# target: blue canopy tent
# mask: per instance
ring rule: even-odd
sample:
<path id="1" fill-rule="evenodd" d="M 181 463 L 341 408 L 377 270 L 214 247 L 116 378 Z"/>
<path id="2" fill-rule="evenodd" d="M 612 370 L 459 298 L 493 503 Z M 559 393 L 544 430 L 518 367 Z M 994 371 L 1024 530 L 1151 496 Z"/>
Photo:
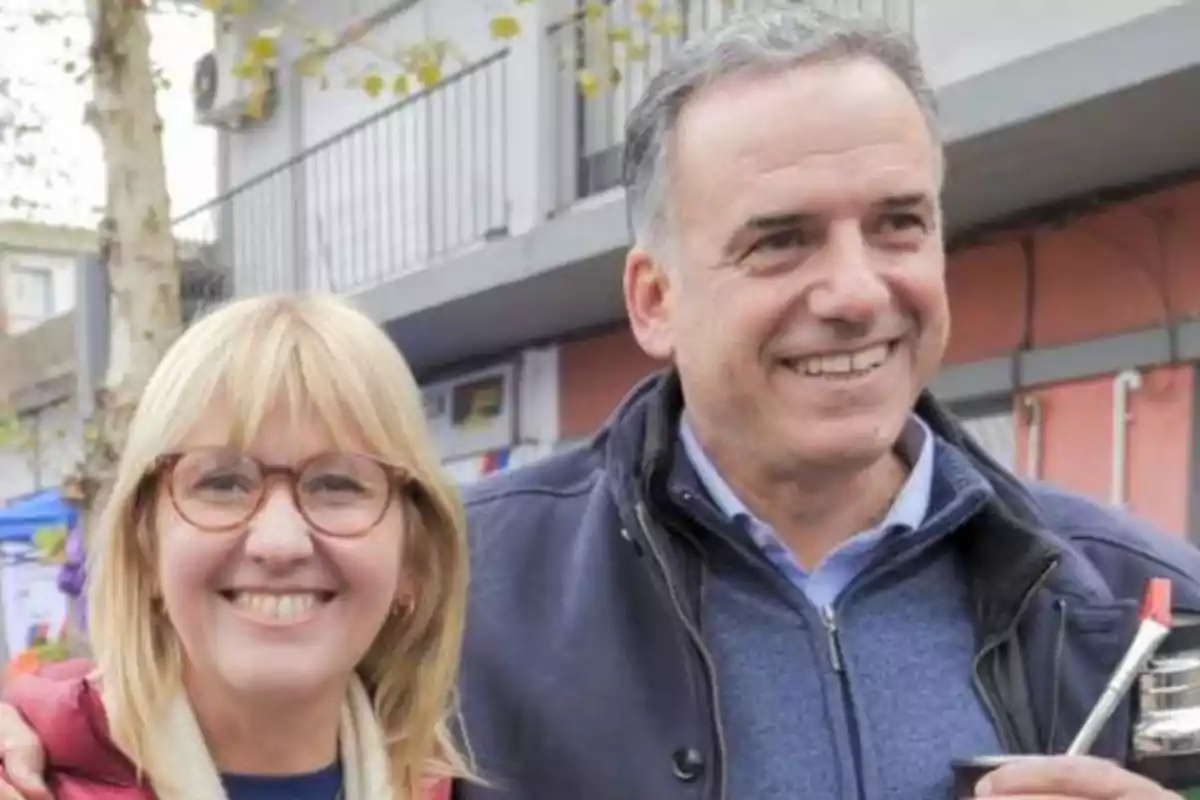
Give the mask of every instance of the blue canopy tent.
<path id="1" fill-rule="evenodd" d="M 67 540 L 78 519 L 78 514 L 57 490 L 48 490 L 21 498 L 0 509 L 0 565 L 3 577 L 4 654 L 9 658 L 38 641 L 56 639 L 64 622 L 58 617 L 70 611 L 69 600 L 61 586 Z M 69 605 L 60 608 L 56 596 Z"/>
<path id="2" fill-rule="evenodd" d="M 48 529 L 71 529 L 77 521 L 77 512 L 62 496 L 58 490 L 47 490 L 23 498 L 8 506 L 0 509 L 0 549 L 4 554 L 5 561 L 31 558 L 35 556 L 35 536 L 38 531 Z"/>

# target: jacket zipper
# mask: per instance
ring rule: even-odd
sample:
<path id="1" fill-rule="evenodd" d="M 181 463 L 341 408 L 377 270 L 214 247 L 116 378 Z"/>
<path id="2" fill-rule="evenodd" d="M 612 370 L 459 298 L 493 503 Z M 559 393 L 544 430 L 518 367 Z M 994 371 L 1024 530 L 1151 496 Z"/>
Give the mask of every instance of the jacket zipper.
<path id="1" fill-rule="evenodd" d="M 842 647 L 840 626 L 835 605 L 831 603 L 818 608 L 826 632 L 829 663 L 840 691 L 840 699 L 847 729 L 847 744 L 853 768 L 855 792 L 853 796 L 862 800 L 865 796 L 861 734 L 853 695 L 846 669 L 846 662 Z"/>
<path id="2" fill-rule="evenodd" d="M 982 668 L 986 659 L 992 656 L 998 648 L 1014 635 L 1017 626 L 1024 616 L 1033 597 L 1044 585 L 1058 565 L 1058 561 L 1054 560 L 1047 566 L 1022 597 L 1016 612 L 1006 628 L 998 635 L 991 638 L 985 643 L 975 657 L 973 665 L 973 686 L 1002 742 L 1005 749 L 1010 752 L 1017 752 L 1023 748 L 1011 723 L 1000 711 L 1004 701 L 994 689 L 990 678 L 985 677 Z"/>
<path id="3" fill-rule="evenodd" d="M 700 632 L 685 609 L 680 599 L 674 578 L 668 566 L 664 555 L 651 531 L 651 524 L 643 502 L 635 503 L 635 516 L 655 561 L 666 580 L 667 588 L 673 607 L 691 642 L 698 652 L 708 681 L 709 701 L 714 726 L 718 779 L 718 800 L 726 800 L 727 793 L 725 760 L 726 748 L 720 709 L 715 664 L 704 642 Z"/>
<path id="4" fill-rule="evenodd" d="M 828 641 L 829 657 L 832 669 L 837 674 L 841 676 L 844 670 L 840 639 L 840 635 L 835 611 L 832 605 L 825 605 L 820 610 L 826 630 Z"/>

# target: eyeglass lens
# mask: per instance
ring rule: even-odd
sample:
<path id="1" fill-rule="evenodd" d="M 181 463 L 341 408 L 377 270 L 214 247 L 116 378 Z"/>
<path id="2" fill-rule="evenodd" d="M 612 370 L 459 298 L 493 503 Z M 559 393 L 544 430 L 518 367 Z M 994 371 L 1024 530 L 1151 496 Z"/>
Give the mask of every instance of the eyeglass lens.
<path id="1" fill-rule="evenodd" d="M 299 473 L 291 475 L 300 511 L 314 527 L 332 535 L 359 535 L 377 523 L 390 499 L 392 480 L 385 467 L 372 459 L 357 454 L 331 453 L 306 462 Z M 227 529 L 245 523 L 260 507 L 272 471 L 250 456 L 226 450 L 194 450 L 181 456 L 172 473 L 172 496 L 181 515 L 198 528 Z"/>

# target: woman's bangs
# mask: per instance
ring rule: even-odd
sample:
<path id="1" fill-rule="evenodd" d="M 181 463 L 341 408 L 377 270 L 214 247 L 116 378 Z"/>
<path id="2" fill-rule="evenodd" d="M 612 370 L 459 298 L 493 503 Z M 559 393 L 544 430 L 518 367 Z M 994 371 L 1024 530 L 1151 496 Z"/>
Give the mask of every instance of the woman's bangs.
<path id="1" fill-rule="evenodd" d="M 230 419 L 229 444 L 239 449 L 250 449 L 259 436 L 269 417 L 279 415 L 291 426 L 317 423 L 338 449 L 357 450 L 362 448 L 364 437 L 347 403 L 340 399 L 336 387 L 342 383 L 337 372 L 344 370 L 314 340 L 312 334 L 285 318 L 277 318 L 272 325 L 233 344 L 218 376 L 216 396 Z"/>
<path id="2" fill-rule="evenodd" d="M 359 452 L 392 462 L 397 454 L 388 452 L 386 443 L 394 441 L 374 406 L 373 400 L 383 392 L 375 384 L 378 380 L 365 365 L 374 363 L 369 354 L 359 350 L 343 353 L 337 352 L 337 342 L 328 342 L 314 335 L 297 343 L 294 378 L 299 391 L 289 412 L 305 415 L 322 426 L 336 447 L 345 451 Z"/>
<path id="3" fill-rule="evenodd" d="M 408 428 L 420 422 L 420 403 L 410 376 L 399 374 L 394 346 L 375 327 L 335 306 L 326 307 L 319 302 L 278 299 L 238 302 L 187 330 L 148 387 L 145 432 L 153 431 L 159 453 L 175 448 L 216 413 L 229 422 L 228 445 L 241 449 L 251 448 L 270 417 L 280 416 L 290 424 L 318 424 L 336 448 L 374 456 L 400 467 L 408 467 L 416 454 L 408 436 L 422 433 Z"/>

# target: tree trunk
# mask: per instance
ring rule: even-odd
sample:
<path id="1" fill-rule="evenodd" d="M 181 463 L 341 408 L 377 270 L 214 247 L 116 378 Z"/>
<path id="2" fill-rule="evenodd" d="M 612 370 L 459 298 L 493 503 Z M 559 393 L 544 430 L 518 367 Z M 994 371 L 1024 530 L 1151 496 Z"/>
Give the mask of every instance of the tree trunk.
<path id="1" fill-rule="evenodd" d="M 78 494 L 85 517 L 106 489 L 139 396 L 152 371 L 181 329 L 180 272 L 172 230 L 162 138 L 162 124 L 156 105 L 156 88 L 150 50 L 151 37 L 145 0 L 88 0 L 93 37 L 90 49 L 94 94 L 88 118 L 100 136 L 106 165 L 107 207 L 104 229 L 112 234 L 104 249 L 111 288 L 111 338 L 109 370 L 96 404 L 98 418 L 85 451 Z"/>

